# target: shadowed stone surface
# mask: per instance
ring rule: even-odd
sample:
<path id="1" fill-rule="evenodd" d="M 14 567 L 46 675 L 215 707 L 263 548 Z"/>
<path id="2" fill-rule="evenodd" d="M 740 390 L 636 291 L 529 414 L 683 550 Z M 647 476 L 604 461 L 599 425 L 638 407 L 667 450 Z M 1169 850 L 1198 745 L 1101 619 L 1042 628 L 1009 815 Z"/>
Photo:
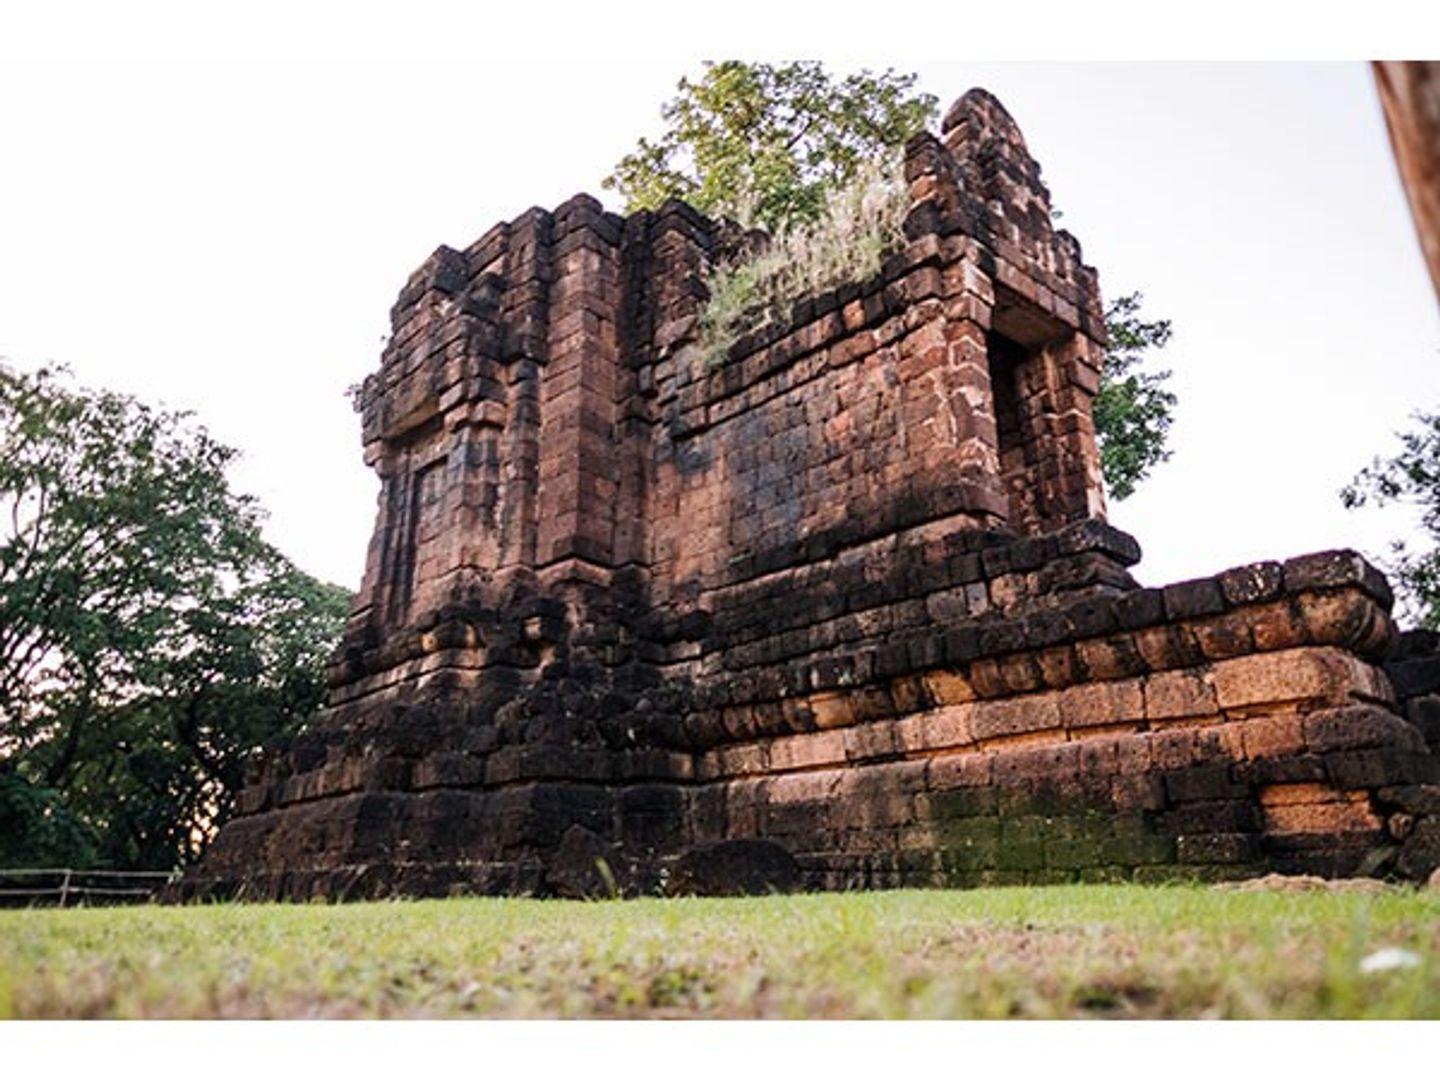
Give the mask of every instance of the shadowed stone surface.
<path id="1" fill-rule="evenodd" d="M 677 860 L 668 884 L 668 891 L 673 895 L 742 896 L 793 892 L 800 886 L 801 868 L 786 849 L 778 844 L 762 840 L 728 840 L 688 851 Z"/>
<path id="2" fill-rule="evenodd" d="M 1420 639 L 1396 647 L 1386 581 L 1352 551 L 1267 562 L 1159 589 L 1138 588 L 1127 571 L 1141 556 L 1134 539 L 1106 524 L 1091 410 L 1105 333 L 1098 282 L 1073 236 L 1052 227 L 1048 193 L 1013 121 L 989 94 L 973 90 L 907 149 L 908 241 L 876 278 L 800 299 L 787 318 L 743 336 L 720 366 L 706 365 L 693 339 L 704 292 L 701 273 L 734 242 L 727 230 L 678 202 L 621 219 L 585 195 L 495 227 L 464 251 L 441 247 L 401 290 L 382 362 L 361 393 L 365 456 L 383 482 L 364 581 L 332 673 L 328 708 L 312 729 L 267 757 L 183 894 L 345 898 L 459 891 L 597 896 L 603 857 L 621 892 L 652 892 L 679 868 L 712 891 L 752 879 L 744 853 L 787 851 L 808 889 L 1249 875 L 1269 870 L 1339 876 L 1364 867 L 1422 878 L 1434 866 L 1436 649 Z"/>
<path id="3" fill-rule="evenodd" d="M 636 884 L 618 845 L 608 843 L 589 830 L 574 824 L 566 831 L 557 850 L 547 866 L 545 884 L 550 892 L 559 897 L 574 899 L 608 898 L 636 890 Z"/>

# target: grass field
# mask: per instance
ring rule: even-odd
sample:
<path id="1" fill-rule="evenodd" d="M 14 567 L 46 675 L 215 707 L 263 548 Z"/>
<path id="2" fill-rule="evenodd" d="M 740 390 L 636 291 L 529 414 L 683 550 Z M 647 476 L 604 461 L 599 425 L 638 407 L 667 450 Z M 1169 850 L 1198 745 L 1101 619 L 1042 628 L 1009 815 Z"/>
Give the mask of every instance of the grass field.
<path id="1" fill-rule="evenodd" d="M 235 905 L 0 912 L 0 1017 L 977 1017 L 1440 1017 L 1440 893 L 1396 889 L 1377 894 L 1226 892 L 1195 886 L 1078 886 L 1066 887 L 614 902 L 465 899 L 328 906 Z M 1385 947 L 1407 950 L 1420 963 L 1367 974 L 1361 962 Z"/>

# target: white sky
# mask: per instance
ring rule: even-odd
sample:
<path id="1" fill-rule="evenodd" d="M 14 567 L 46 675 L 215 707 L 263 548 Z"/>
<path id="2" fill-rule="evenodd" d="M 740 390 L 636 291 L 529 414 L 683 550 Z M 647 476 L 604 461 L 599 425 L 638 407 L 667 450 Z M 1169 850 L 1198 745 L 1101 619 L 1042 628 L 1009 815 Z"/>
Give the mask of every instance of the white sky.
<path id="1" fill-rule="evenodd" d="M 669 61 L 353 63 L 0 66 L 0 354 L 24 365 L 63 360 L 82 378 L 193 411 L 220 438 L 244 451 L 233 478 L 270 510 L 270 537 L 305 569 L 350 588 L 358 584 L 378 486 L 360 461 L 358 423 L 343 392 L 376 365 L 389 307 L 409 272 L 441 242 L 462 248 L 496 221 L 586 190 L 604 198 L 598 182 L 639 135 L 658 130 L 658 108 L 694 58 Z M 1141 288 L 1148 313 L 1173 319 L 1176 337 L 1161 358 L 1180 397 L 1171 461 L 1110 516 L 1144 545 L 1141 579 L 1155 584 L 1255 559 L 1348 545 L 1375 553 L 1411 527 L 1406 513 L 1345 512 L 1336 492 L 1415 408 L 1439 405 L 1440 319 L 1399 186 L 1368 68 L 1358 62 L 1310 65 L 985 64 L 894 59 L 946 105 L 974 84 L 993 90 L 1016 117 L 1063 213 L 1110 296 Z"/>

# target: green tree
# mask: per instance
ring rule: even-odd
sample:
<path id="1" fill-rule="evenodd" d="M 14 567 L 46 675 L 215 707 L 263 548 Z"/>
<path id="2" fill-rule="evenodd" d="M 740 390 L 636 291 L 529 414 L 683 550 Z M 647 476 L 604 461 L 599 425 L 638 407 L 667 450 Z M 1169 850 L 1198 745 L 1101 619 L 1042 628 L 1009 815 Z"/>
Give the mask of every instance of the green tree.
<path id="1" fill-rule="evenodd" d="M 602 183 L 625 197 L 628 209 L 655 208 L 672 196 L 684 199 L 699 210 L 775 230 L 816 219 L 824 209 L 826 193 L 841 187 L 865 164 L 893 152 L 933 120 L 938 110 L 935 96 L 914 92 L 917 75 L 862 71 L 837 79 L 816 62 L 794 62 L 778 65 L 732 61 L 707 63 L 699 79 L 681 78 L 676 95 L 661 107 L 666 129 L 657 142 L 643 138 Z"/>
<path id="2" fill-rule="evenodd" d="M 0 755 L 34 788 L 54 792 L 90 829 L 102 858 L 116 865 L 170 866 L 199 850 L 207 828 L 227 813 L 246 761 L 264 741 L 299 726 L 319 702 L 325 658 L 339 635 L 346 604 L 344 593 L 302 574 L 261 538 L 259 507 L 231 490 L 224 472 L 235 454 L 182 414 L 157 410 L 124 394 L 78 388 L 50 369 L 25 374 L 0 365 Z"/>
<path id="3" fill-rule="evenodd" d="M 1399 451 L 1389 458 L 1375 457 L 1341 492 L 1342 503 L 1350 510 L 1366 506 L 1407 505 L 1419 509 L 1421 529 L 1426 539 L 1420 550 L 1401 540 L 1392 543 L 1390 553 L 1383 566 L 1395 587 L 1402 611 L 1419 625 L 1431 629 L 1440 629 L 1440 412 L 1419 411 L 1412 415 L 1413 427 L 1397 433 Z"/>
<path id="4" fill-rule="evenodd" d="M 338 637 L 349 602 L 346 593 L 281 564 L 264 571 L 257 580 L 192 609 L 173 633 L 186 644 L 149 684 L 126 701 L 96 713 L 80 742 L 64 787 L 67 806 L 85 820 L 104 824 L 95 844 L 99 859 L 113 865 L 162 869 L 197 858 L 214 829 L 229 817 L 247 767 L 263 746 L 298 730 L 323 701 L 325 658 Z M 33 754 L 41 773 L 55 748 L 42 745 Z"/>
<path id="5" fill-rule="evenodd" d="M 888 70 L 878 75 L 865 71 L 839 80 L 811 61 L 774 65 L 727 61 L 707 64 L 699 79 L 681 79 L 676 96 L 661 106 L 666 129 L 657 142 L 643 138 L 602 183 L 627 199 L 627 209 L 654 208 L 670 197 L 683 199 L 705 212 L 784 232 L 816 221 L 825 210 L 827 197 L 844 189 L 868 165 L 895 152 L 936 117 L 938 103 L 932 95 L 914 92 L 918 76 Z M 1115 300 L 1105 313 L 1111 341 L 1093 408 L 1104 478 L 1112 499 L 1127 499 L 1156 466 L 1170 457 L 1166 444 L 1177 399 L 1166 387 L 1170 371 L 1144 371 L 1149 351 L 1163 349 L 1172 334 L 1169 320 L 1146 320 L 1141 313 L 1142 294 L 1132 293 Z M 754 299 L 753 276 L 743 267 L 719 278 L 725 302 L 717 321 L 736 320 Z"/>
<path id="6" fill-rule="evenodd" d="M 1130 496 L 1155 466 L 1172 456 L 1166 444 L 1178 398 L 1165 387 L 1171 371 L 1143 371 L 1149 350 L 1164 349 L 1172 334 L 1170 320 L 1147 321 L 1140 311 L 1144 296 L 1137 292 L 1119 297 L 1108 306 L 1105 315 L 1109 341 L 1093 411 L 1103 475 L 1108 492 L 1117 502 Z"/>
<path id="7" fill-rule="evenodd" d="M 0 868 L 81 867 L 90 865 L 95 859 L 93 839 L 88 830 L 73 814 L 54 791 L 37 787 L 20 776 L 9 763 L 0 759 Z"/>

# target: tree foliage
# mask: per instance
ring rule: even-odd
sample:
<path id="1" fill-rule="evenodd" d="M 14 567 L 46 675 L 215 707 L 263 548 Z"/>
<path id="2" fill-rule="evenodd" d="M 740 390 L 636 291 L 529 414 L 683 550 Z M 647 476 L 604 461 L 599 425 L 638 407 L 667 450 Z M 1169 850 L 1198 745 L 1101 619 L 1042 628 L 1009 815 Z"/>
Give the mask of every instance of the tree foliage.
<path id="1" fill-rule="evenodd" d="M 1391 458 L 1375 457 L 1341 492 L 1342 503 L 1351 510 L 1369 505 L 1403 504 L 1418 508 L 1427 545 L 1418 550 L 1403 541 L 1392 542 L 1390 556 L 1383 565 L 1395 586 L 1403 612 L 1420 625 L 1430 629 L 1440 629 L 1440 412 L 1419 411 L 1412 415 L 1413 426 L 1398 433 L 1399 449 Z"/>
<path id="2" fill-rule="evenodd" d="M 86 866 L 96 860 L 92 835 L 63 802 L 58 793 L 29 783 L 4 761 L 0 761 L 0 868 Z"/>
<path id="3" fill-rule="evenodd" d="M 1092 405 L 1104 480 L 1111 497 L 1118 501 L 1129 497 L 1154 468 L 1172 455 L 1166 444 L 1178 398 L 1165 387 L 1171 371 L 1143 371 L 1149 350 L 1164 349 L 1172 334 L 1170 320 L 1147 321 L 1140 311 L 1144 296 L 1137 292 L 1119 297 L 1108 306 L 1105 314 L 1109 342 L 1098 391 Z"/>
<path id="4" fill-rule="evenodd" d="M 824 210 L 827 193 L 843 187 L 864 164 L 887 157 L 935 118 L 938 103 L 933 95 L 913 92 L 918 76 L 887 71 L 877 74 L 866 70 L 837 79 L 816 62 L 794 62 L 778 65 L 732 61 L 707 63 L 699 79 L 681 78 L 676 95 L 661 107 L 666 129 L 657 141 L 641 138 L 603 183 L 623 195 L 630 210 L 657 207 L 670 197 L 680 197 L 702 211 L 777 231 L 790 224 L 815 221 Z"/>
<path id="5" fill-rule="evenodd" d="M 325 658 L 338 635 L 346 605 L 344 592 L 306 576 L 263 540 L 256 503 L 231 491 L 224 471 L 236 454 L 181 414 L 157 410 L 125 394 L 77 388 L 55 371 L 18 372 L 0 365 L 0 756 L 35 790 L 52 791 L 92 831 L 100 858 L 117 865 L 168 867 L 198 851 L 207 829 L 227 812 L 246 760 L 264 741 L 297 726 L 319 703 Z"/>
<path id="6" fill-rule="evenodd" d="M 935 118 L 938 103 L 932 95 L 914 92 L 917 76 L 888 70 L 878 75 L 867 71 L 837 79 L 816 63 L 762 64 L 729 61 L 707 64 L 699 79 L 681 79 L 677 94 L 661 107 L 667 129 L 657 142 L 642 138 L 603 183 L 626 197 L 628 209 L 654 208 L 672 196 L 683 199 L 705 212 L 763 226 L 776 233 L 805 241 L 806 251 L 817 246 L 804 233 L 867 167 L 886 160 Z M 1150 351 L 1164 348 L 1172 331 L 1168 320 L 1146 320 L 1141 313 L 1142 295 L 1135 292 L 1113 301 L 1106 313 L 1111 343 L 1093 407 L 1104 478 L 1112 499 L 1123 500 L 1170 454 L 1166 444 L 1177 399 L 1165 386 L 1171 372 L 1143 370 Z M 756 267 L 726 267 L 718 280 L 722 312 L 710 321 L 724 323 L 748 312 L 755 301 Z"/>

